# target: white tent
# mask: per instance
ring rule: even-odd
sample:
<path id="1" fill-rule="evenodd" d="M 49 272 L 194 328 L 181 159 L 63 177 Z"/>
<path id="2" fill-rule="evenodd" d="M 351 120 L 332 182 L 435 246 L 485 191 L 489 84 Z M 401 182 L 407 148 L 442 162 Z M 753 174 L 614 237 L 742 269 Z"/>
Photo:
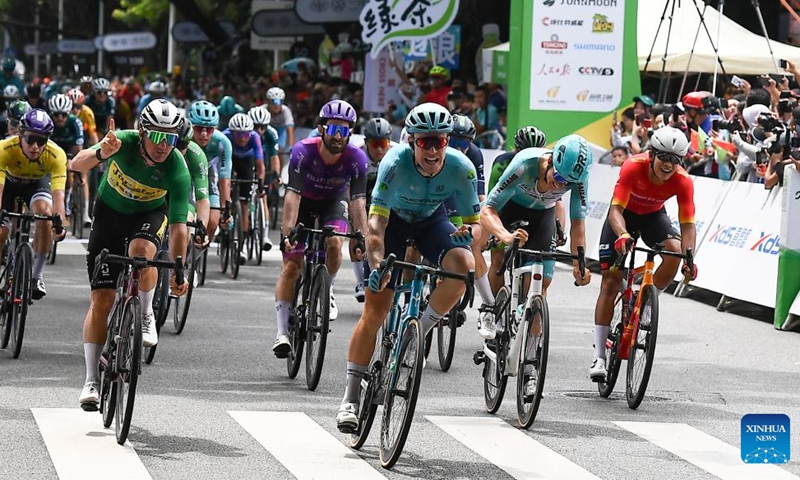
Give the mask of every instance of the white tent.
<path id="1" fill-rule="evenodd" d="M 695 8 L 694 2 L 702 13 L 703 0 L 676 0 L 672 23 L 672 29 L 667 46 L 667 34 L 673 0 L 651 0 L 646 3 L 639 2 L 637 33 L 639 68 L 643 71 L 650 49 L 654 46 L 652 56 L 646 71 L 661 71 L 665 49 L 667 54 L 666 71 L 679 72 L 689 71 L 710 73 L 714 71 L 715 54 L 708 36 L 700 23 L 700 16 Z M 719 52 L 725 71 L 730 74 L 775 74 L 779 73 L 770 55 L 766 40 L 760 35 L 755 34 L 723 15 L 720 23 L 720 13 L 710 5 L 704 12 L 705 23 Z M 776 59 L 787 59 L 800 60 L 800 48 L 769 40 Z M 666 3 L 668 7 L 663 24 L 654 45 L 654 39 Z M 700 31 L 690 64 L 689 59 L 698 26 Z M 752 15 L 757 15 L 753 8 Z"/>

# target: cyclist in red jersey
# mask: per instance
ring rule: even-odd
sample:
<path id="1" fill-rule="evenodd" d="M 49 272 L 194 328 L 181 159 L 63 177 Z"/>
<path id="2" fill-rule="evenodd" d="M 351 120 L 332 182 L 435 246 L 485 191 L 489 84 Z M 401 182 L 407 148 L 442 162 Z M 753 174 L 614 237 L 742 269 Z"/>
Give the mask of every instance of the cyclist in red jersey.
<path id="1" fill-rule="evenodd" d="M 602 230 L 600 242 L 600 261 L 602 273 L 602 284 L 595 311 L 594 359 L 590 369 L 590 378 L 596 382 L 604 382 L 606 375 L 606 343 L 613 314 L 615 296 L 620 288 L 623 277 L 622 271 L 611 272 L 610 268 L 616 260 L 618 253 L 624 253 L 631 232 L 638 232 L 643 241 L 650 247 L 663 241 L 666 250 L 686 252 L 687 248 L 695 248 L 696 233 L 694 217 L 695 212 L 693 182 L 681 165 L 688 150 L 688 142 L 685 135 L 680 130 L 670 127 L 663 127 L 656 130 L 651 138 L 649 150 L 630 158 L 623 164 L 618 181 L 615 187 L 611 206 Z M 663 256 L 661 264 L 654 274 L 654 283 L 660 293 L 668 286 L 677 273 L 680 261 L 673 257 Z M 679 211 L 680 234 L 675 230 L 664 208 L 664 203 L 673 196 L 677 196 Z M 696 278 L 697 270 L 696 266 L 691 274 L 692 279 Z"/>

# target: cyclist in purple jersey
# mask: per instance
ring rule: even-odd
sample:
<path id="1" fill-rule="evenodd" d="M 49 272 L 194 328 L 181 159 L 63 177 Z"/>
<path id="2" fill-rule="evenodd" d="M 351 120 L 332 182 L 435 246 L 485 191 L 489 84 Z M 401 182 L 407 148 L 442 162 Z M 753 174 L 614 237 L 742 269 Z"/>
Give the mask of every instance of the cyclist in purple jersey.
<path id="1" fill-rule="evenodd" d="M 260 137 L 254 130 L 254 122 L 247 114 L 237 113 L 229 121 L 228 128 L 223 133 L 231 140 L 232 148 L 232 166 L 237 178 L 241 180 L 254 180 L 254 167 L 256 176 L 263 184 L 265 177 L 265 170 L 263 152 Z M 241 204 L 242 212 L 249 212 L 250 194 L 252 186 L 248 184 L 238 184 L 238 197 Z M 242 226 L 244 237 L 248 237 L 250 230 L 250 222 L 249 215 L 242 215 Z M 233 190 L 231 197 L 235 197 Z M 245 258 L 239 258 L 241 262 Z"/>
<path id="2" fill-rule="evenodd" d="M 277 358 L 285 358 L 290 354 L 289 329 L 289 316 L 294 296 L 294 285 L 301 272 L 305 245 L 301 242 L 289 243 L 288 235 L 298 222 L 314 227 L 312 216 L 317 215 L 320 224 L 333 226 L 336 231 L 348 232 L 348 205 L 354 227 L 362 232 L 366 231 L 366 189 L 367 159 L 362 150 L 349 145 L 350 134 L 356 121 L 356 110 L 347 102 L 335 100 L 324 105 L 318 116 L 318 127 L 321 137 L 301 141 L 293 147 L 289 168 L 289 180 L 284 202 L 280 247 L 283 253 L 283 265 L 276 287 L 277 338 L 272 349 Z M 334 236 L 327 239 L 327 252 L 326 265 L 330 274 L 331 282 L 330 321 L 339 316 L 333 295 L 333 285 L 342 261 L 343 237 Z M 363 260 L 363 248 L 357 254 Z"/>

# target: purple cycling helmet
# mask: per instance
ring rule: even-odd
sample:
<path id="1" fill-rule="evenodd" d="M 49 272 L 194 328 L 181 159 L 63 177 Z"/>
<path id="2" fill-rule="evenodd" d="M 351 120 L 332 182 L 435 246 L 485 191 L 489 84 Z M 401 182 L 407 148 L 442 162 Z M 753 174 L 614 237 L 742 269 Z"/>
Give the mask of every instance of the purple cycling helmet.
<path id="1" fill-rule="evenodd" d="M 332 100 L 325 104 L 320 111 L 319 116 L 319 122 L 323 124 L 325 120 L 334 119 L 343 120 L 355 125 L 357 118 L 356 111 L 348 102 L 341 100 Z"/>
<path id="2" fill-rule="evenodd" d="M 33 109 L 23 116 L 20 122 L 20 131 L 24 131 L 45 136 L 49 136 L 55 127 L 49 115 L 43 109 Z"/>

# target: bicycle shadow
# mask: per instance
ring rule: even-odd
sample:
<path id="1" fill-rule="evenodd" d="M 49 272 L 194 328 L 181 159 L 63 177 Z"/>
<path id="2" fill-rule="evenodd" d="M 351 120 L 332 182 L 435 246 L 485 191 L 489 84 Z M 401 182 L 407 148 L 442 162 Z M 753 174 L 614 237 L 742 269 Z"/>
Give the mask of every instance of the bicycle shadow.
<path id="1" fill-rule="evenodd" d="M 140 427 L 132 426 L 129 438 L 139 456 L 147 456 L 167 460 L 180 460 L 180 455 L 187 453 L 198 453 L 209 457 L 228 458 L 236 458 L 248 456 L 242 449 L 204 438 L 161 434 L 155 435 L 146 429 Z"/>
<path id="2" fill-rule="evenodd" d="M 464 460 L 457 461 L 441 459 L 433 459 L 411 452 L 404 451 L 400 458 L 390 471 L 395 475 L 426 479 L 453 479 L 453 472 L 461 472 L 468 471 L 470 478 L 512 479 L 513 477 L 499 470 L 496 465 L 488 462 L 472 462 Z M 371 463 L 380 464 L 378 446 L 365 447 L 357 453 L 361 458 Z"/>

